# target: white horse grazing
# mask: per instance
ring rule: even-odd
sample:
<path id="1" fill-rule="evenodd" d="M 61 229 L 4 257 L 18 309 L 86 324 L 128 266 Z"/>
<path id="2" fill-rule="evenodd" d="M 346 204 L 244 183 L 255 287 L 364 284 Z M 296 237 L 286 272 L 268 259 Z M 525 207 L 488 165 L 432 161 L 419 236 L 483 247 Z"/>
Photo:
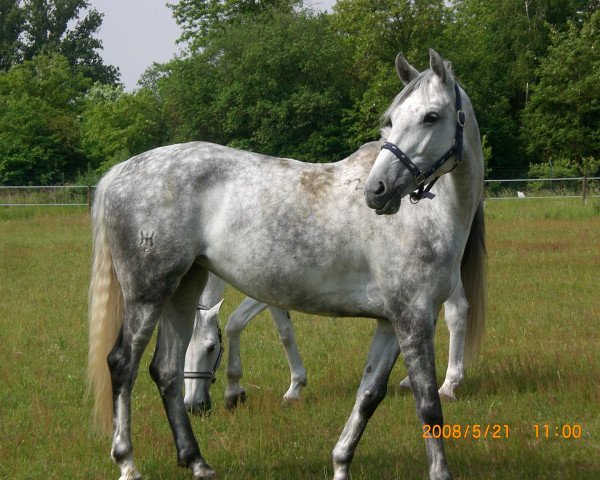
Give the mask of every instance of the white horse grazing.
<path id="1" fill-rule="evenodd" d="M 184 381 L 185 393 L 184 402 L 188 411 L 194 413 L 208 412 L 211 408 L 210 386 L 216 381 L 216 371 L 220 364 L 223 348 L 218 317 L 219 309 L 221 305 L 225 282 L 211 272 L 200 300 L 191 339 L 185 357 Z M 290 385 L 283 398 L 287 401 L 299 400 L 301 389 L 307 384 L 307 374 L 296 343 L 292 322 L 288 312 L 247 297 L 242 302 L 229 318 L 225 329 L 228 341 L 227 385 L 225 395 L 227 408 L 233 408 L 239 400 L 245 401 L 246 393 L 239 383 L 242 376 L 242 368 L 240 350 L 240 334 L 251 319 L 268 308 L 277 327 L 280 340 L 284 347 L 291 374 Z"/>
<path id="2" fill-rule="evenodd" d="M 195 480 L 213 478 L 217 475 L 202 457 L 186 411 L 182 391 L 185 352 L 191 336 L 198 301 L 210 271 L 249 296 L 270 305 L 317 314 L 374 318 L 378 322 L 352 413 L 333 451 L 334 480 L 348 480 L 350 463 L 367 422 L 386 394 L 389 373 L 402 351 L 421 423 L 434 427 L 444 424 L 435 376 L 434 353 L 434 321 L 443 302 L 465 290 L 476 325 L 482 327 L 484 267 L 482 198 L 483 182 L 483 158 L 477 123 L 470 101 L 438 54 L 431 50 L 429 69 L 419 74 L 401 55 L 397 59 L 398 74 L 407 84 L 387 111 L 392 125 L 387 143 L 369 143 L 344 160 L 334 164 L 311 164 L 256 154 L 202 142 L 164 147 L 137 156 L 112 168 L 98 185 L 93 210 L 94 256 L 90 289 L 89 378 L 95 394 L 95 416 L 99 423 L 113 432 L 111 454 L 121 471 L 121 480 L 141 478 L 135 466 L 130 432 L 131 393 L 142 354 L 158 324 L 157 345 L 149 371 L 157 384 L 175 440 L 179 464 L 191 468 Z M 426 443 L 430 480 L 451 479 L 445 455 L 443 438 L 427 438 Z M 461 261 L 471 273 L 461 282 Z M 413 202 L 400 202 L 409 194 Z"/>
<path id="3" fill-rule="evenodd" d="M 226 282 L 211 273 L 201 296 L 191 339 L 186 352 L 184 378 L 185 404 L 188 411 L 192 413 L 204 413 L 210 411 L 212 404 L 210 389 L 216 380 L 216 372 L 221 362 L 223 347 L 218 315 Z M 284 348 L 290 371 L 290 385 L 283 397 L 283 401 L 295 401 L 300 399 L 302 389 L 307 383 L 307 373 L 296 343 L 294 329 L 289 312 L 246 297 L 228 319 L 225 329 L 228 342 L 228 359 L 226 373 L 227 383 L 225 393 L 225 406 L 230 409 L 236 407 L 239 401 L 244 402 L 247 397 L 246 390 L 239 384 L 243 375 L 240 344 L 241 333 L 253 318 L 268 308 L 276 325 L 280 339 Z M 456 391 L 463 381 L 465 368 L 465 350 L 473 352 L 465 342 L 467 329 L 475 327 L 469 323 L 468 302 L 460 290 L 444 303 L 446 323 L 450 334 L 449 357 L 445 379 L 439 390 L 441 399 L 453 402 L 457 400 Z M 400 383 L 401 388 L 410 389 L 410 381 L 407 376 Z"/>

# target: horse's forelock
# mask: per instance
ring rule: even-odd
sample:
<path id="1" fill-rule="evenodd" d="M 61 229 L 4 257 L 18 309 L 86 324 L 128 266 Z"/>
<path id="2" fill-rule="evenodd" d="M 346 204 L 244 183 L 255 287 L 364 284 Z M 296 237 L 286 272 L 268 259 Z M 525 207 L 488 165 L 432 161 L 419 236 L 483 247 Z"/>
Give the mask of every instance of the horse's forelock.
<path id="1" fill-rule="evenodd" d="M 390 123 L 392 112 L 409 97 L 412 93 L 420 88 L 422 84 L 434 74 L 431 70 L 426 70 L 422 72 L 404 87 L 394 99 L 391 104 L 382 115 L 381 122 L 384 126 Z"/>

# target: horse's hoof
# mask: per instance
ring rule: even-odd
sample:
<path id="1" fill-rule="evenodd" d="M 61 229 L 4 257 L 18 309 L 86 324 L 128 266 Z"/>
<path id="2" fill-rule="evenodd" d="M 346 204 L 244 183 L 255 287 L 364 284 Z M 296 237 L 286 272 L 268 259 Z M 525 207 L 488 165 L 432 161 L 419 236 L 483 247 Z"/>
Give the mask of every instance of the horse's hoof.
<path id="1" fill-rule="evenodd" d="M 440 389 L 439 394 L 440 400 L 444 402 L 453 403 L 458 401 L 458 399 L 454 393 L 453 392 L 445 391 L 441 391 Z"/>
<path id="2" fill-rule="evenodd" d="M 288 397 L 284 396 L 282 399 L 282 406 L 290 408 L 294 407 L 300 403 L 300 398 L 298 397 Z"/>
<path id="3" fill-rule="evenodd" d="M 142 476 L 140 472 L 136 470 L 129 472 L 120 476 L 119 480 L 142 480 Z"/>
<path id="4" fill-rule="evenodd" d="M 295 404 L 299 402 L 300 401 L 300 397 L 293 397 L 283 396 L 282 399 L 282 403 L 285 404 Z"/>
<path id="5" fill-rule="evenodd" d="M 217 479 L 217 474 L 203 459 L 189 466 L 192 470 L 193 474 L 193 480 L 213 480 Z"/>
<path id="6" fill-rule="evenodd" d="M 215 480 L 218 478 L 216 473 L 214 470 L 210 469 L 205 472 L 203 472 L 197 473 L 193 475 L 192 480 Z"/>
<path id="7" fill-rule="evenodd" d="M 235 409 L 239 404 L 246 402 L 247 398 L 247 394 L 246 394 L 245 390 L 243 390 L 236 395 L 230 397 L 226 397 L 225 401 L 225 405 L 226 409 L 231 410 Z"/>
<path id="8" fill-rule="evenodd" d="M 193 475 L 192 480 L 215 480 L 218 478 L 216 473 L 214 470 L 210 469 L 205 472 L 203 472 L 197 473 Z"/>

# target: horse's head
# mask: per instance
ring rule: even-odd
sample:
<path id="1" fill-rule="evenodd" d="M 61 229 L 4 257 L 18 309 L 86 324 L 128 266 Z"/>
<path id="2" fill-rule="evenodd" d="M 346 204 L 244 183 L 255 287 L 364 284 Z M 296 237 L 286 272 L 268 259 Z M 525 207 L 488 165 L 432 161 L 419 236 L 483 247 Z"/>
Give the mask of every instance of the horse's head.
<path id="1" fill-rule="evenodd" d="M 451 170 L 462 153 L 462 129 L 465 119 L 461 106 L 461 96 L 451 72 L 449 64 L 443 61 L 437 52 L 430 50 L 430 68 L 420 73 L 408 63 L 400 53 L 396 59 L 396 70 L 405 87 L 397 96 L 385 114 L 385 118 L 392 123 L 388 137 L 371 170 L 366 182 L 365 194 L 367 205 L 376 210 L 376 214 L 392 214 L 398 211 L 402 197 L 421 188 L 421 193 L 412 197 L 419 199 L 424 187 L 430 181 Z M 454 156 L 454 160 L 446 161 Z"/>
<path id="2" fill-rule="evenodd" d="M 219 326 L 218 315 L 222 301 L 208 310 L 199 309 L 196 316 L 193 334 L 186 353 L 184 374 L 185 392 L 184 402 L 188 411 L 192 413 L 207 413 L 211 408 L 210 388 L 216 379 L 216 371 L 220 363 L 223 348 L 222 344 L 221 331 Z"/>

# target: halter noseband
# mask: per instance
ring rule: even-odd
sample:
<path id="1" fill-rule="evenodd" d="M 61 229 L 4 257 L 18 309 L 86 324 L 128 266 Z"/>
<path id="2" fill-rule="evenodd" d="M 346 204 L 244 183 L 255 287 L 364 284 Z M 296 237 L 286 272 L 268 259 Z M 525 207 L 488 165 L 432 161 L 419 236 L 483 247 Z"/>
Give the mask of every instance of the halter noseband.
<path id="1" fill-rule="evenodd" d="M 455 102 L 456 114 L 456 126 L 455 137 L 452 146 L 425 172 L 421 171 L 403 151 L 397 146 L 391 142 L 385 142 L 381 148 L 389 150 L 405 165 L 415 178 L 418 188 L 410 194 L 410 199 L 412 203 L 416 203 L 423 198 L 424 194 L 429 192 L 440 176 L 435 177 L 425 188 L 425 180 L 433 175 L 454 155 L 455 159 L 455 164 L 450 171 L 455 168 L 462 159 L 463 145 L 463 133 L 466 117 L 462 107 L 460 91 L 457 83 L 455 83 L 454 88 L 456 96 Z"/>
<path id="2" fill-rule="evenodd" d="M 209 371 L 184 371 L 184 379 L 204 379 L 211 380 L 211 384 L 216 382 L 216 371 L 219 367 L 221 362 L 222 354 L 224 349 L 222 339 L 222 333 L 219 325 L 218 327 L 219 351 L 215 362 L 213 368 Z M 207 310 L 209 309 L 201 305 L 196 310 Z"/>

